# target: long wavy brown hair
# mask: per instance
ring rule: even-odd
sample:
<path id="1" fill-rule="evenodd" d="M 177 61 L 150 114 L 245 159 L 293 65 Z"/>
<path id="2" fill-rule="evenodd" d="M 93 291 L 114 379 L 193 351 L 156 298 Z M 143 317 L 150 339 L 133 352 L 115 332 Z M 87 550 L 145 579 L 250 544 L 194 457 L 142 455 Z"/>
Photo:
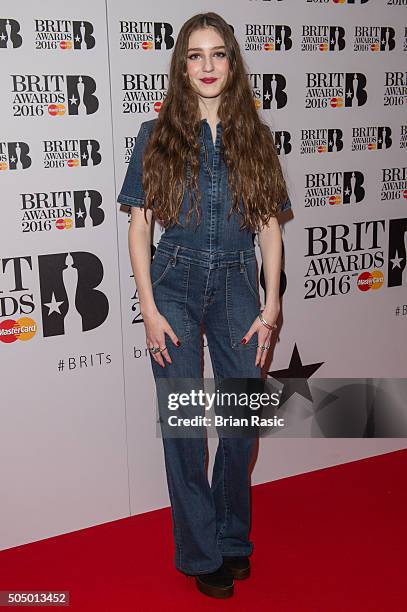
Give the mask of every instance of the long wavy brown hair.
<path id="1" fill-rule="evenodd" d="M 157 121 L 145 149 L 143 157 L 143 186 L 145 194 L 145 209 L 150 208 L 165 227 L 177 223 L 186 188 L 189 200 L 189 208 L 186 218 L 187 225 L 195 209 L 197 223 L 201 220 L 200 194 L 198 185 L 201 118 L 197 94 L 190 84 L 187 68 L 187 53 L 190 34 L 195 30 L 209 27 L 215 28 L 222 38 L 229 63 L 228 79 L 222 92 L 218 113 L 222 128 L 221 150 L 228 170 L 228 182 L 233 201 L 228 216 L 235 210 L 242 220 L 241 229 L 248 228 L 256 232 L 273 217 L 288 198 L 286 185 L 270 127 L 261 121 L 256 107 L 239 45 L 229 24 L 220 16 L 212 11 L 193 16 L 183 25 L 178 35 L 171 60 L 167 95 L 162 104 Z M 186 172 L 187 165 L 191 171 Z"/>

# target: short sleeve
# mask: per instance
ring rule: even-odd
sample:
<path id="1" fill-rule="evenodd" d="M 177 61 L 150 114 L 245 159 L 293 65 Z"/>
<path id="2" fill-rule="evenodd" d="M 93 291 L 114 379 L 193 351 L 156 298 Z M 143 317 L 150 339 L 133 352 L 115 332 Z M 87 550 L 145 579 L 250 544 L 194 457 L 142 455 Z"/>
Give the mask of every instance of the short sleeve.
<path id="1" fill-rule="evenodd" d="M 131 156 L 121 190 L 117 198 L 118 203 L 132 206 L 143 207 L 145 196 L 142 184 L 142 168 L 143 154 L 150 132 L 147 127 L 146 122 L 141 124 Z"/>
<path id="2" fill-rule="evenodd" d="M 289 198 L 285 201 L 287 202 L 282 203 L 280 210 L 280 212 L 283 212 L 292 208 L 292 204 L 290 198 Z"/>

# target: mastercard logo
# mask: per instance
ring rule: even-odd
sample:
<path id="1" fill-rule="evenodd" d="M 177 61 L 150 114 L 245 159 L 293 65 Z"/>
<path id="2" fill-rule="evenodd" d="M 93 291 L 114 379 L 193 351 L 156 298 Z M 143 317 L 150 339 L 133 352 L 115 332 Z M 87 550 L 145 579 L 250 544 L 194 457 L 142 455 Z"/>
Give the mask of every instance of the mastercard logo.
<path id="1" fill-rule="evenodd" d="M 379 49 L 379 44 L 377 43 L 372 43 L 370 47 L 373 52 L 379 51 L 380 47 Z"/>
<path id="2" fill-rule="evenodd" d="M 79 166 L 80 163 L 78 159 L 71 159 L 67 160 L 67 166 L 70 167 L 75 167 Z"/>
<path id="3" fill-rule="evenodd" d="M 346 2 L 346 0 L 333 0 L 333 3 L 336 4 L 345 4 Z"/>
<path id="4" fill-rule="evenodd" d="M 151 41 L 143 41 L 141 45 L 141 48 L 144 50 L 148 50 L 153 49 L 153 42 Z"/>
<path id="5" fill-rule="evenodd" d="M 342 203 L 342 199 L 340 195 L 333 195 L 328 198 L 328 203 L 331 205 L 337 205 Z"/>
<path id="6" fill-rule="evenodd" d="M 63 40 L 61 41 L 60 42 L 60 48 L 64 50 L 68 49 L 72 49 L 72 41 Z"/>
<path id="7" fill-rule="evenodd" d="M 155 102 L 153 107 L 154 111 L 158 113 L 160 111 L 162 104 L 162 102 L 160 101 L 156 102 Z"/>
<path id="8" fill-rule="evenodd" d="M 328 43 L 321 43 L 319 46 L 319 50 L 323 52 L 328 51 Z"/>
<path id="9" fill-rule="evenodd" d="M 17 340 L 26 341 L 31 340 L 35 335 L 37 331 L 37 323 L 32 319 L 28 317 L 23 317 L 16 320 L 11 319 L 7 319 L 1 322 L 0 323 L 0 340 L 4 343 L 12 343 Z"/>
<path id="10" fill-rule="evenodd" d="M 274 48 L 274 44 L 272 43 L 264 43 L 264 50 L 267 51 L 272 51 Z"/>
<path id="11" fill-rule="evenodd" d="M 256 109 L 262 108 L 261 107 L 261 101 L 259 99 L 255 99 L 255 105 Z"/>
<path id="12" fill-rule="evenodd" d="M 8 168 L 8 164 L 5 162 L 0 162 L 0 171 L 3 170 L 7 170 Z"/>
<path id="13" fill-rule="evenodd" d="M 64 115 L 66 111 L 65 106 L 64 104 L 52 104 L 48 105 L 48 111 L 49 115 L 54 116 L 60 116 Z"/>
<path id="14" fill-rule="evenodd" d="M 317 152 L 319 153 L 323 153 L 327 151 L 327 147 L 324 145 L 319 145 L 317 148 Z"/>
<path id="15" fill-rule="evenodd" d="M 366 292 L 371 289 L 374 290 L 379 289 L 383 286 L 384 280 L 384 276 L 382 272 L 378 270 L 374 270 L 370 272 L 366 271 L 360 274 L 357 280 L 357 285 L 360 291 Z"/>
<path id="16" fill-rule="evenodd" d="M 402 194 L 404 199 L 407 199 L 407 190 L 403 190 Z"/>
<path id="17" fill-rule="evenodd" d="M 367 148 L 369 149 L 367 150 L 375 150 L 377 149 L 377 145 L 374 143 L 369 143 Z"/>
<path id="18" fill-rule="evenodd" d="M 343 98 L 338 98 L 334 97 L 336 98 L 331 98 L 330 105 L 334 108 L 343 107 L 344 103 L 344 102 Z"/>
<path id="19" fill-rule="evenodd" d="M 55 225 L 57 229 L 62 230 L 67 229 L 71 229 L 73 225 L 72 219 L 70 218 L 60 218 L 56 220 Z"/>

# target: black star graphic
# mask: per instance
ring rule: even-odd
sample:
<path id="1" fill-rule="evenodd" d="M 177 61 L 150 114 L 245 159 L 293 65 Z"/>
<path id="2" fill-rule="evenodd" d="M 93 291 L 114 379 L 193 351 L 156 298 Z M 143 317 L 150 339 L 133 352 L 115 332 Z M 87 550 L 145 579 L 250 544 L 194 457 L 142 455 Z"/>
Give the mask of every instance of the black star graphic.
<path id="1" fill-rule="evenodd" d="M 280 407 L 296 392 L 303 397 L 311 401 L 313 400 L 307 380 L 322 366 L 324 362 L 321 362 L 307 365 L 303 365 L 298 350 L 297 345 L 295 344 L 288 368 L 280 370 L 270 371 L 267 374 L 273 378 L 281 382 L 285 379 L 290 379 L 284 385 L 281 395 L 279 407 Z"/>

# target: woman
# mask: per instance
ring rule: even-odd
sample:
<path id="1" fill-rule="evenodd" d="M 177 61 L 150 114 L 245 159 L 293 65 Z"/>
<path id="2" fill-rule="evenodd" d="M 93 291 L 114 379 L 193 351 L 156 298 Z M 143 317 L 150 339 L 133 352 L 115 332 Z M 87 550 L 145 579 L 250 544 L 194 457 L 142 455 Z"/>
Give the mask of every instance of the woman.
<path id="1" fill-rule="evenodd" d="M 192 17 L 181 27 L 171 60 L 168 92 L 157 119 L 144 122 L 141 126 L 118 201 L 132 207 L 129 231 L 129 251 L 140 302 L 155 381 L 165 378 L 199 379 L 202 374 L 202 330 L 206 334 L 215 380 L 231 377 L 259 378 L 280 309 L 279 292 L 282 241 L 277 215 L 283 203 L 290 206 L 285 183 L 270 129 L 260 121 L 255 105 L 238 44 L 230 27 L 219 15 L 211 12 Z M 249 465 L 255 437 L 219 438 L 211 485 L 205 472 L 206 444 L 204 438 L 163 436 L 165 462 L 172 513 L 176 569 L 194 577 L 199 590 L 213 597 L 230 597 L 233 593 L 233 579 L 248 577 L 250 569 L 249 558 L 254 544 L 249 540 L 250 518 Z M 255 231 L 258 235 L 266 284 L 266 301 L 261 313 L 254 239 Z M 165 227 L 150 267 L 152 217 Z"/>

